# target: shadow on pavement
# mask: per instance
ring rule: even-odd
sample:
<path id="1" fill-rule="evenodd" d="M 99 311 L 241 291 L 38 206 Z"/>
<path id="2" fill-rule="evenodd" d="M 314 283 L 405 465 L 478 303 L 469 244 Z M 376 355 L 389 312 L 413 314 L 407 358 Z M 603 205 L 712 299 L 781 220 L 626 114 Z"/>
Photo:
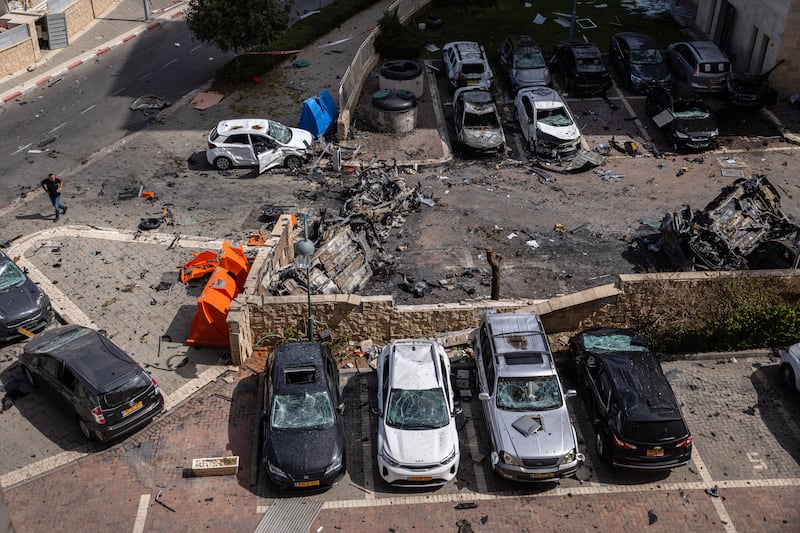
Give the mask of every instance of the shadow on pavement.
<path id="1" fill-rule="evenodd" d="M 745 413 L 754 415 L 758 412 L 762 420 L 782 448 L 787 451 L 794 461 L 800 465 L 800 444 L 796 430 L 800 424 L 800 404 L 797 391 L 789 390 L 781 385 L 780 364 L 758 367 L 751 375 L 751 381 L 758 398 L 757 404 L 748 408 Z"/>

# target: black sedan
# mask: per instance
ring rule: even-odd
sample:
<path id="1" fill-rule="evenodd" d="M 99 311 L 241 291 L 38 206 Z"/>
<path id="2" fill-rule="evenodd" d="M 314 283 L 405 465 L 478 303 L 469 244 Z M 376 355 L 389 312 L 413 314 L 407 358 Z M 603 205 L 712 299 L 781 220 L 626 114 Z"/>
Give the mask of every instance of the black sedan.
<path id="1" fill-rule="evenodd" d="M 619 73 L 625 86 L 634 91 L 641 92 L 646 92 L 656 86 L 668 86 L 671 82 L 671 75 L 669 67 L 663 55 L 653 39 L 644 34 L 632 32 L 624 32 L 616 34 L 612 37 L 609 55 L 610 61 Z"/>
<path id="2" fill-rule="evenodd" d="M 49 298 L 8 256 L 0 251 L 0 342 L 5 342 L 24 337 L 43 329 L 50 323 L 53 317 L 53 311 Z"/>
<path id="3" fill-rule="evenodd" d="M 335 485 L 344 475 L 346 468 L 346 456 L 343 421 L 344 404 L 340 398 L 338 369 L 328 348 L 317 342 L 297 342 L 280 345 L 268 360 L 263 414 L 265 435 L 263 457 L 270 480 L 281 489 L 315 489 Z"/>
<path id="4" fill-rule="evenodd" d="M 703 150 L 716 148 L 718 142 L 719 131 L 710 111 L 701 98 L 694 96 L 685 97 L 673 96 L 664 86 L 657 86 L 648 93 L 646 101 L 646 110 L 649 117 L 665 132 L 669 144 L 676 150 Z"/>
<path id="5" fill-rule="evenodd" d="M 76 415 L 76 421 L 85 438 L 97 441 L 107 441 L 132 432 L 149 422 L 163 409 L 164 400 L 156 381 L 122 350 L 102 333 L 79 325 L 70 325 L 49 330 L 35 337 L 23 348 L 19 359 L 26 379 L 34 386 L 41 384 L 48 386 L 62 402 L 68 404 Z"/>
<path id="6" fill-rule="evenodd" d="M 575 361 L 578 380 L 590 419 L 595 420 L 595 448 L 600 459 L 618 467 L 643 470 L 666 470 L 687 464 L 691 458 L 692 436 L 684 420 L 677 401 L 656 357 L 636 334 L 628 330 L 613 328 L 599 328 L 579 333 L 570 340 L 570 351 Z"/>

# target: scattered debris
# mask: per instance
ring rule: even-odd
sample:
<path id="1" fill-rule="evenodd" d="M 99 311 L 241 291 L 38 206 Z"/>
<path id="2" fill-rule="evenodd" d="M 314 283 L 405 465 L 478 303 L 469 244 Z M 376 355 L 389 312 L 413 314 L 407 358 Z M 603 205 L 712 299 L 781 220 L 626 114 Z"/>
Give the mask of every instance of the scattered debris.
<path id="1" fill-rule="evenodd" d="M 458 533 L 473 533 L 473 530 L 469 521 L 465 519 L 461 519 L 456 522 L 458 529 Z"/>
<path id="2" fill-rule="evenodd" d="M 161 500 L 161 496 L 163 492 L 163 489 L 160 489 L 155 498 L 155 502 L 172 512 L 174 513 L 178 512 L 176 510 L 167 504 L 162 501 Z"/>
<path id="3" fill-rule="evenodd" d="M 705 493 L 713 497 L 718 498 L 720 495 L 720 493 L 718 485 L 714 485 L 713 487 L 709 489 L 705 489 Z"/>
<path id="4" fill-rule="evenodd" d="M 162 109 L 171 105 L 171 101 L 166 100 L 158 96 L 150 94 L 152 95 L 146 95 L 136 98 L 130 106 L 130 110 L 140 110 L 147 114 L 152 110 Z"/>
<path id="5" fill-rule="evenodd" d="M 478 507 L 477 503 L 473 502 L 461 502 L 461 503 L 456 504 L 455 509 L 460 510 L 469 509 L 473 509 Z"/>
<path id="6" fill-rule="evenodd" d="M 648 523 L 649 525 L 653 525 L 658 519 L 657 515 L 655 514 L 653 510 L 648 510 Z"/>

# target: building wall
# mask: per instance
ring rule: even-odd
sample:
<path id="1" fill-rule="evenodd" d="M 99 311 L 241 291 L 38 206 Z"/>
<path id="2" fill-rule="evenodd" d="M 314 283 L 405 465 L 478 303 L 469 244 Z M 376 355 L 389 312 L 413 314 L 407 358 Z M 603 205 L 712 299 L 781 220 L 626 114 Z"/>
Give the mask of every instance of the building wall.
<path id="1" fill-rule="evenodd" d="M 40 51 L 36 37 L 35 29 L 30 24 L 29 28 L 34 36 L 0 51 L 0 74 L 5 75 L 13 74 L 30 66 L 35 64 L 40 57 Z"/>

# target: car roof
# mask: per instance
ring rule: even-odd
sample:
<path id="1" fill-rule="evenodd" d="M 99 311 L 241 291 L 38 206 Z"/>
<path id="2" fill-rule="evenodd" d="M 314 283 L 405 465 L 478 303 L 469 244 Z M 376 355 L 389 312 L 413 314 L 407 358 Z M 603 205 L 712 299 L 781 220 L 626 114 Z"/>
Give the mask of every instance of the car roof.
<path id="1" fill-rule="evenodd" d="M 616 34 L 615 37 L 625 41 L 631 49 L 643 49 L 658 48 L 654 40 L 649 36 L 645 34 L 636 32 L 622 32 Z"/>
<path id="2" fill-rule="evenodd" d="M 494 352 L 498 360 L 498 368 L 504 376 L 552 374 L 552 358 L 546 334 L 538 316 L 532 313 L 488 313 L 484 319 Z"/>
<path id="3" fill-rule="evenodd" d="M 512 43 L 515 48 L 526 48 L 524 47 L 533 48 L 539 50 L 540 48 L 538 44 L 531 36 L 527 35 L 512 35 L 506 38 Z"/>
<path id="4" fill-rule="evenodd" d="M 571 50 L 573 54 L 576 58 L 593 58 L 602 57 L 602 54 L 597 46 L 593 43 L 579 42 L 562 42 L 555 46 L 560 47 L 565 47 Z"/>
<path id="5" fill-rule="evenodd" d="M 107 392 L 127 380 L 128 377 L 141 369 L 135 361 L 104 335 L 95 330 L 74 324 L 49 330 L 36 336 L 25 347 L 25 352 L 48 354 L 67 365 L 76 374 L 82 376 L 89 386 L 99 393 Z"/>
<path id="6" fill-rule="evenodd" d="M 455 41 L 446 44 L 442 49 L 448 49 L 452 48 L 458 51 L 461 60 L 464 61 L 472 60 L 479 61 L 484 61 L 485 59 L 480 43 L 472 41 Z"/>
<path id="7" fill-rule="evenodd" d="M 295 390 L 299 389 L 306 390 L 325 390 L 326 376 L 323 362 L 326 354 L 324 346 L 318 342 L 290 342 L 277 347 L 273 353 L 273 365 L 272 370 L 273 386 L 278 393 L 288 389 Z M 313 369 L 314 381 L 310 382 L 286 384 L 285 373 L 302 371 L 302 369 Z"/>
<path id="8" fill-rule="evenodd" d="M 728 61 L 728 59 L 724 52 L 719 48 L 717 44 L 712 41 L 692 41 L 690 42 L 684 43 L 694 49 L 702 61 L 708 61 L 717 62 Z"/>
<path id="9" fill-rule="evenodd" d="M 549 87 L 543 86 L 522 88 L 518 93 L 518 95 L 529 95 L 531 99 L 535 102 L 537 108 L 560 107 L 565 105 L 557 91 Z"/>
<path id="10" fill-rule="evenodd" d="M 490 91 L 472 86 L 468 86 L 457 89 L 454 94 L 455 99 L 461 96 L 464 102 L 475 105 L 476 106 L 483 107 L 494 103 L 493 97 Z"/>
<path id="11" fill-rule="evenodd" d="M 419 390 L 439 388 L 442 380 L 441 370 L 436 352 L 436 342 L 428 340 L 405 339 L 393 341 L 390 346 L 389 360 L 393 370 L 391 387 L 408 390 Z"/>
<path id="12" fill-rule="evenodd" d="M 247 118 L 245 119 L 232 119 L 220 121 L 217 126 L 217 133 L 221 135 L 228 135 L 238 133 L 268 133 L 270 121 L 266 119 L 259 119 Z"/>

